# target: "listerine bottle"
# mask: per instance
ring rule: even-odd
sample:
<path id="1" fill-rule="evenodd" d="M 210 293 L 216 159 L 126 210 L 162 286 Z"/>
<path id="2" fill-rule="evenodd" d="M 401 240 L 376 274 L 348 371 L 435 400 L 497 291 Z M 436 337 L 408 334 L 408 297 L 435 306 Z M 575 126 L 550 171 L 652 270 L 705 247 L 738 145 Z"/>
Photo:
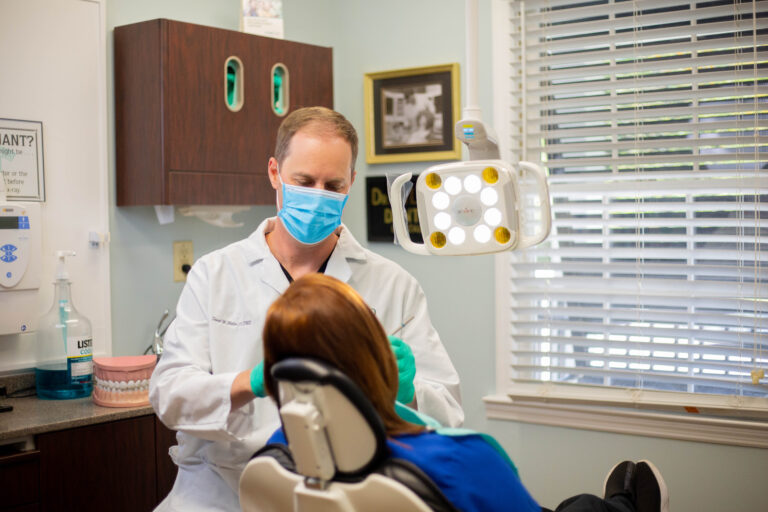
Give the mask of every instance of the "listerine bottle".
<path id="1" fill-rule="evenodd" d="M 74 251 L 57 251 L 58 264 L 56 274 L 53 305 L 47 314 L 41 318 L 37 331 L 37 342 L 35 374 L 37 394 L 40 399 L 70 399 L 90 396 L 93 387 L 92 336 L 91 325 L 88 319 L 77 312 L 72 303 L 69 276 L 66 269 L 66 257 L 75 255 Z"/>

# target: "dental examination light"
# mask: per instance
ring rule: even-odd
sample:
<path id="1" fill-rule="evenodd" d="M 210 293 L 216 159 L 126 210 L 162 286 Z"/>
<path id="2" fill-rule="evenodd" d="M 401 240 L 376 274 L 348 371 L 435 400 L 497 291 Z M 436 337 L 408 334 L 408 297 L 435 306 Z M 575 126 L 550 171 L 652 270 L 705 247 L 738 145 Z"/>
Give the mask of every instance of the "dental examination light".
<path id="1" fill-rule="evenodd" d="M 463 118 L 455 124 L 455 136 L 468 146 L 469 161 L 431 166 L 421 173 L 416 183 L 416 199 L 420 228 L 425 242 L 419 245 L 411 241 L 405 219 L 403 204 L 403 184 L 410 183 L 411 173 L 402 174 L 393 181 L 389 195 L 393 217 L 393 226 L 398 243 L 409 252 L 425 255 L 475 255 L 525 248 L 538 244 L 548 236 L 551 228 L 551 217 L 548 186 L 544 169 L 533 163 L 521 161 L 514 165 L 501 160 L 498 145 L 492 132 L 482 121 L 476 93 L 477 77 L 476 63 L 477 51 L 477 0 L 466 0 L 467 37 L 466 48 L 467 72 L 467 105 L 463 111 Z"/>

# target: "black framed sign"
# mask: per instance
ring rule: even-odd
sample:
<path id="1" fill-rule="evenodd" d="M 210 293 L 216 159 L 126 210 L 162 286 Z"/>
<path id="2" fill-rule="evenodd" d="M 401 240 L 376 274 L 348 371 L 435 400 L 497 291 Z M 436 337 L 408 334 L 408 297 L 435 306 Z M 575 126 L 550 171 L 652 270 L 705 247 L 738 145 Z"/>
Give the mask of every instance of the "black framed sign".
<path id="1" fill-rule="evenodd" d="M 367 176 L 366 181 L 367 207 L 367 239 L 371 242 L 394 242 L 394 235 L 392 211 L 387 192 L 388 186 L 386 176 Z M 423 243 L 423 238 L 420 230 L 415 192 L 415 184 L 418 176 L 414 176 L 410 179 L 413 185 L 405 202 L 406 216 L 411 240 L 415 243 Z"/>

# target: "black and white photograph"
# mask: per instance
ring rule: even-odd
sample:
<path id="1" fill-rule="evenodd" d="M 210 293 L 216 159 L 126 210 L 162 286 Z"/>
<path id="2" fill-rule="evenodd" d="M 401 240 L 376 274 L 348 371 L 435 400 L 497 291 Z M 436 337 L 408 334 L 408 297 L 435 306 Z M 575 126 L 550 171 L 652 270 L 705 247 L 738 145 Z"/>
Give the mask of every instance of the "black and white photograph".
<path id="1" fill-rule="evenodd" d="M 384 107 L 382 145 L 387 148 L 431 144 L 441 144 L 443 140 L 442 108 L 443 94 L 442 83 L 432 83 L 423 85 L 394 87 L 382 87 L 381 94 Z"/>
<path id="2" fill-rule="evenodd" d="M 365 74 L 366 154 L 368 163 L 379 163 L 459 159 L 461 155 L 459 145 L 452 130 L 458 119 L 459 106 L 458 75 L 458 64 L 444 65 Z"/>

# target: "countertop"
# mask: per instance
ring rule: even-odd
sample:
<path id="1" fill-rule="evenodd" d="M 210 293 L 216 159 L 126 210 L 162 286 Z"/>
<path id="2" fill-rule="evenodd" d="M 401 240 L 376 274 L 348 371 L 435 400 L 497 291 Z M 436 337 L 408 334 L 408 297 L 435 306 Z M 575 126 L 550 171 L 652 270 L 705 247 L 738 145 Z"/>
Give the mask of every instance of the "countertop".
<path id="1" fill-rule="evenodd" d="M 42 433 L 78 427 L 153 414 L 154 412 L 150 405 L 124 408 L 104 407 L 95 404 L 91 397 L 78 399 L 62 400 L 45 400 L 32 396 L 21 398 L 0 398 L 0 403 L 13 406 L 13 411 L 0 413 L 0 445 L 4 441 Z"/>

